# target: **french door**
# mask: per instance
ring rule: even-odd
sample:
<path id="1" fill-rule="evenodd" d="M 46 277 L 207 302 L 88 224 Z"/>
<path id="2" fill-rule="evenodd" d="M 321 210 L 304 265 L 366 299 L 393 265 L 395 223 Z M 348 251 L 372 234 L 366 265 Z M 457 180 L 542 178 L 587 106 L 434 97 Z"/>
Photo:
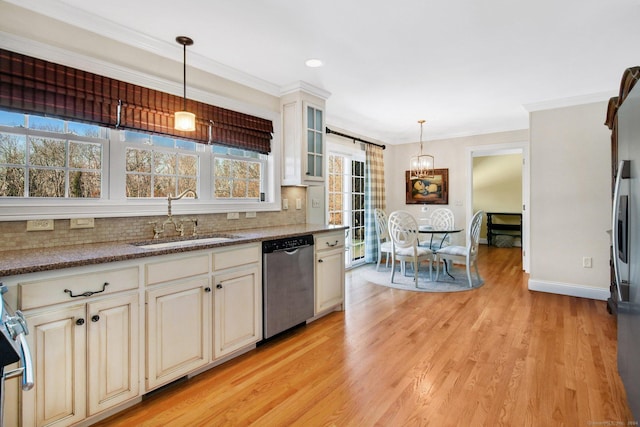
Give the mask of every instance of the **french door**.
<path id="1" fill-rule="evenodd" d="M 365 198 L 364 155 L 359 156 L 336 153 L 329 153 L 328 162 L 328 221 L 330 225 L 339 225 L 348 226 L 346 233 L 346 252 L 345 259 L 346 267 L 350 267 L 364 262 L 365 258 L 365 215 L 364 206 Z"/>

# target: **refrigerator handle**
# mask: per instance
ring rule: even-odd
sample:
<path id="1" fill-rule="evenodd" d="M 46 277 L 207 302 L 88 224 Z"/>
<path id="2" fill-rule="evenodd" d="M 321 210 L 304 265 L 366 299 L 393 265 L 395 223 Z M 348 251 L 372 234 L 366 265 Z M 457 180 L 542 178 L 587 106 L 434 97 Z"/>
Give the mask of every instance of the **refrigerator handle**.
<path id="1" fill-rule="evenodd" d="M 619 248 L 618 235 L 618 221 L 620 188 L 623 177 L 624 161 L 619 161 L 618 168 L 614 187 L 612 216 L 612 241 L 613 251 L 612 258 L 614 270 L 614 278 L 618 296 L 618 300 L 622 302 L 620 271 L 618 255 Z"/>

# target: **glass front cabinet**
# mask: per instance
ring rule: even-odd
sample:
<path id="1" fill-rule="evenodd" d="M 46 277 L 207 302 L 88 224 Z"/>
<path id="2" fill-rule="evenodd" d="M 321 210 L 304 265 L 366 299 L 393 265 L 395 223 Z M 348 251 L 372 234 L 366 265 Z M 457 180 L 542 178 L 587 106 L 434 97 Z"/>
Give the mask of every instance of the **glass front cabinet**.
<path id="1" fill-rule="evenodd" d="M 282 97 L 283 142 L 282 185 L 315 185 L 322 184 L 325 180 L 325 100 L 308 94 L 304 92 L 296 92 Z"/>

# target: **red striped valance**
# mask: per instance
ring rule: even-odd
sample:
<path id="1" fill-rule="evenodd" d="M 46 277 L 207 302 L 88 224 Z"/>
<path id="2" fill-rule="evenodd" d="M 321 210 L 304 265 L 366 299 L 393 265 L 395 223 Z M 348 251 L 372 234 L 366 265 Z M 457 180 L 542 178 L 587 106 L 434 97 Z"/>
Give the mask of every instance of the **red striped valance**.
<path id="1" fill-rule="evenodd" d="M 192 132 L 181 132 L 174 129 L 173 112 L 183 109 L 183 97 L 173 95 L 16 53 L 0 49 L 0 108 L 40 114 L 92 123 L 114 128 L 118 122 L 117 107 L 121 100 L 120 127 L 180 137 L 203 143 L 209 143 L 209 123 L 213 121 L 212 142 L 262 153 L 269 153 L 273 128 L 272 121 L 187 99 L 186 109 L 196 115 L 196 130 Z"/>

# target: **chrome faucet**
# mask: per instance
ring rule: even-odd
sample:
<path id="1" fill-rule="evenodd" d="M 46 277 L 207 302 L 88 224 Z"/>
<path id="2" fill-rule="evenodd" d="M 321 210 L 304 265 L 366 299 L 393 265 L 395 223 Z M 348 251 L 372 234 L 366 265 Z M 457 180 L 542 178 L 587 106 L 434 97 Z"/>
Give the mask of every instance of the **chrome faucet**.
<path id="1" fill-rule="evenodd" d="M 169 224 L 173 225 L 175 231 L 179 233 L 181 237 L 184 236 L 184 221 L 189 221 L 193 223 L 193 236 L 197 236 L 197 219 L 175 220 L 172 215 L 172 201 L 181 199 L 188 194 L 192 194 L 195 199 L 199 198 L 195 190 L 187 189 L 177 196 L 174 197 L 170 192 L 167 196 L 167 200 L 168 204 L 167 213 L 168 218 L 162 223 L 161 227 L 157 225 L 157 220 L 149 223 L 154 225 L 153 232 L 154 230 L 154 239 L 159 238 L 161 234 L 165 232 L 165 226 Z"/>

